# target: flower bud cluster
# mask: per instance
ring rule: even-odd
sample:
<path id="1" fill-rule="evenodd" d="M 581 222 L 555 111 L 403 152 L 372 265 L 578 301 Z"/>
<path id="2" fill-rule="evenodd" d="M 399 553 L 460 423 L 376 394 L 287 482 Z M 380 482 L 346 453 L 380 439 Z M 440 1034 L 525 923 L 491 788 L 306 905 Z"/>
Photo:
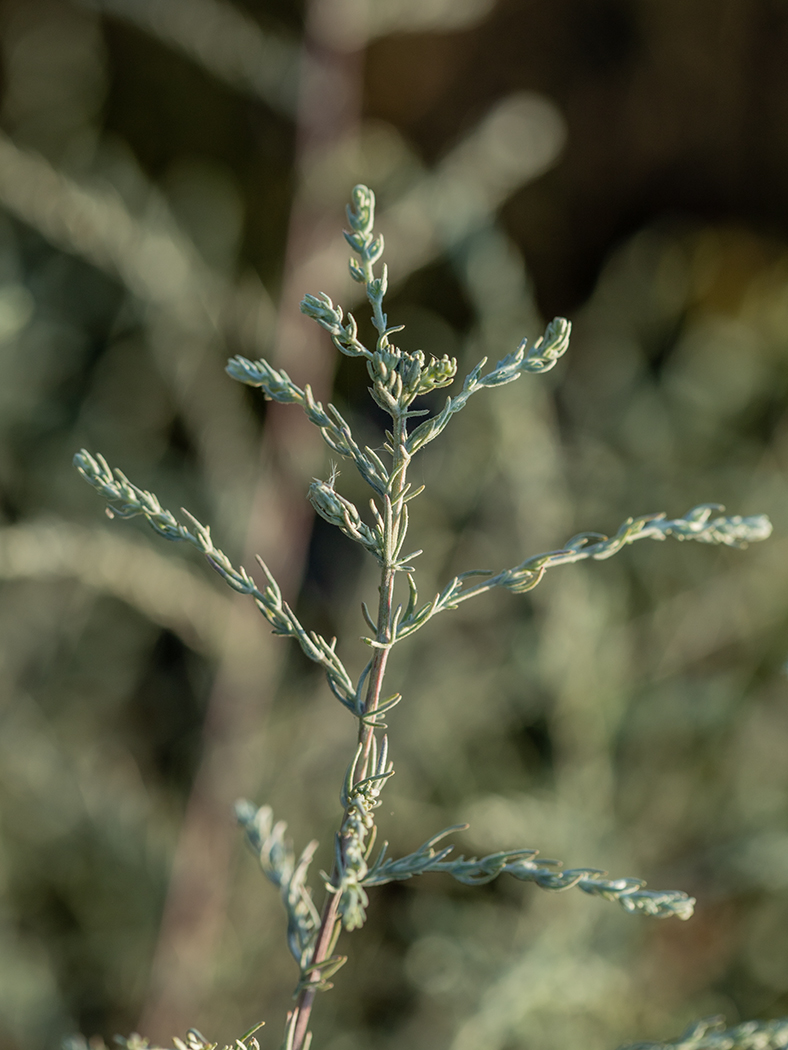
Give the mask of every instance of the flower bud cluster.
<path id="1" fill-rule="evenodd" d="M 539 373 L 551 370 L 568 349 L 571 332 L 571 324 L 566 318 L 556 317 L 548 325 L 544 333 L 525 356 L 521 366 L 522 370 L 533 373 Z"/>
<path id="2" fill-rule="evenodd" d="M 457 370 L 457 360 L 446 355 L 439 359 L 432 358 L 425 365 L 425 354 L 420 350 L 410 354 L 393 345 L 386 343 L 373 354 L 367 365 L 368 371 L 373 382 L 371 393 L 377 404 L 391 414 L 408 407 L 416 397 L 448 385 L 454 380 Z"/>

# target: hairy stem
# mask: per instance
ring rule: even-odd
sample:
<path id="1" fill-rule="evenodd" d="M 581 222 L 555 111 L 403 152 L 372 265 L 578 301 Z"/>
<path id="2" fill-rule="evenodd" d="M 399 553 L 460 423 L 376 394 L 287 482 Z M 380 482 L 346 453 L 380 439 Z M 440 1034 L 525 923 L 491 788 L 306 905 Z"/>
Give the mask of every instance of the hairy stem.
<path id="1" fill-rule="evenodd" d="M 370 671 L 364 707 L 364 716 L 373 714 L 380 703 L 385 672 L 392 643 L 394 586 L 396 574 L 397 551 L 403 540 L 405 494 L 407 466 L 410 458 L 406 450 L 406 414 L 403 410 L 394 417 L 393 465 L 392 470 L 393 486 L 384 506 L 385 538 L 384 563 L 382 567 L 376 638 L 377 644 Z M 310 965 L 314 967 L 329 958 L 336 941 L 340 894 L 328 892 L 321 916 L 321 921 Z M 303 1050 L 307 1038 L 310 1018 L 316 995 L 319 978 L 316 973 L 314 981 L 302 988 L 297 998 L 295 1009 L 296 1018 L 292 1050 Z M 362 753 L 355 772 L 356 781 L 366 777 L 374 738 L 374 727 L 365 720 L 360 720 L 358 741 L 362 746 Z M 333 882 L 337 874 L 336 863 L 331 877 Z M 347 814 L 347 808 L 343 816 L 343 825 Z"/>
<path id="2" fill-rule="evenodd" d="M 396 551 L 402 540 L 404 497 L 409 456 L 406 450 L 407 433 L 405 412 L 400 412 L 394 420 L 393 462 L 391 476 L 394 482 L 393 490 L 384 507 L 384 534 L 386 538 L 385 560 L 381 573 L 380 593 L 376 640 L 378 644 L 370 673 L 364 711 L 365 715 L 373 714 L 380 701 L 384 676 L 392 641 L 394 584 L 396 573 Z M 362 756 L 357 775 L 359 779 L 365 777 L 374 733 L 373 727 L 362 721 L 359 726 L 359 742 L 363 745 Z"/>
<path id="3" fill-rule="evenodd" d="M 338 894 L 328 893 L 324 906 L 312 961 L 312 965 L 322 962 L 331 955 L 338 919 L 337 915 L 340 899 Z M 307 1039 L 309 1023 L 312 1009 L 317 992 L 317 983 L 302 987 L 296 1001 L 295 1012 L 297 1017 L 293 1042 L 293 1050 L 302 1050 Z"/>
<path id="4" fill-rule="evenodd" d="M 364 709 L 365 716 L 373 714 L 380 703 L 383 681 L 390 651 L 391 633 L 391 625 L 395 571 L 387 566 L 383 568 L 380 589 L 377 641 L 381 647 L 376 649 L 372 664 Z M 362 745 L 362 753 L 357 772 L 357 780 L 367 776 L 369 759 L 374 735 L 374 728 L 367 722 L 359 721 L 359 741 Z"/>

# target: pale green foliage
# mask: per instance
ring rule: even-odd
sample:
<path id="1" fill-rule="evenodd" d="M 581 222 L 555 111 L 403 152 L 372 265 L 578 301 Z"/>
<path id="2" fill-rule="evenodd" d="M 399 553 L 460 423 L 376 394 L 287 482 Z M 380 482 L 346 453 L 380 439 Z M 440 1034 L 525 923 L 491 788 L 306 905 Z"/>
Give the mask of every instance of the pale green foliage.
<path id="1" fill-rule="evenodd" d="M 318 844 L 314 840 L 308 844 L 297 861 L 290 843 L 284 839 L 286 828 L 285 821 L 274 824 L 271 808 L 266 806 L 257 808 L 246 802 L 238 802 L 235 815 L 245 831 L 250 844 L 258 856 L 264 874 L 280 891 L 288 919 L 288 944 L 293 955 L 301 968 L 308 966 L 319 921 L 319 916 L 305 881 L 308 868 Z"/>
<path id="2" fill-rule="evenodd" d="M 173 1037 L 174 1050 L 218 1050 L 219 1044 L 211 1042 L 196 1029 L 192 1028 L 187 1031 L 185 1038 Z M 263 1025 L 262 1021 L 254 1026 L 232 1044 L 225 1045 L 222 1050 L 261 1050 L 255 1035 Z M 126 1050 L 161 1050 L 151 1044 L 149 1040 L 134 1032 L 127 1038 L 116 1036 L 115 1042 Z M 102 1040 L 91 1039 L 89 1044 L 80 1035 L 66 1040 L 64 1050 L 102 1050 L 107 1050 Z"/>
<path id="3" fill-rule="evenodd" d="M 178 522 L 171 512 L 162 508 L 156 496 L 135 486 L 117 469 L 113 471 L 100 455 L 95 458 L 83 450 L 75 456 L 75 464 L 80 472 L 110 503 L 109 515 L 127 518 L 142 515 L 156 532 L 173 541 L 187 541 L 203 552 L 212 566 L 235 591 L 252 596 L 260 610 L 272 626 L 275 634 L 296 637 L 306 656 L 324 667 L 330 687 L 339 700 L 352 708 L 354 692 L 350 677 L 330 644 L 316 632 L 307 632 L 282 597 L 280 590 L 260 559 L 259 563 L 266 575 L 266 589 L 260 590 L 244 568 L 236 569 L 224 553 L 213 544 L 209 528 L 202 525 L 184 510 L 193 527 L 194 532 Z"/>
<path id="4" fill-rule="evenodd" d="M 210 1042 L 197 1029 L 189 1029 L 184 1040 L 174 1037 L 173 1042 L 176 1050 L 218 1050 L 218 1044 Z M 259 1044 L 254 1035 L 262 1026 L 261 1022 L 252 1028 L 232 1044 L 226 1045 L 222 1050 L 259 1050 Z M 119 1040 L 120 1044 L 128 1050 L 158 1050 L 152 1047 L 147 1039 L 135 1034 L 126 1039 Z"/>
<path id="5" fill-rule="evenodd" d="M 360 342 L 356 320 L 323 294 L 305 296 L 301 310 L 325 329 L 341 354 L 365 359 L 373 399 L 393 420 L 382 447 L 390 463 L 369 447 L 361 448 L 339 410 L 316 401 L 308 384 L 302 390 L 284 373 L 264 361 L 233 357 L 226 369 L 233 378 L 261 389 L 268 399 L 299 405 L 333 452 L 352 461 L 373 493 L 370 524 L 355 505 L 335 489 L 336 476 L 311 484 L 308 497 L 317 513 L 372 555 L 381 569 L 380 600 L 376 617 L 364 606 L 372 657 L 355 683 L 336 652 L 336 639 L 328 640 L 301 625 L 261 560 L 266 582 L 262 590 L 244 568 L 236 568 L 214 544 L 208 529 L 187 513 L 191 528 L 180 523 L 151 493 L 137 487 L 102 458 L 82 451 L 74 459 L 81 474 L 108 502 L 110 516 L 142 516 L 162 537 L 195 545 L 233 589 L 251 596 L 276 633 L 295 637 L 306 655 L 323 668 L 331 691 L 358 721 L 358 743 L 340 794 L 343 815 L 335 841 L 333 870 L 322 875 L 328 897 L 321 913 L 316 908 L 306 878 L 316 844 L 311 842 L 298 858 L 269 808 L 239 802 L 237 816 L 267 878 L 279 888 L 288 919 L 288 943 L 299 968 L 295 1007 L 287 1019 L 286 1050 L 303 1050 L 309 1044 L 308 1024 L 315 992 L 331 987 L 329 979 L 346 959 L 333 953 L 340 931 L 358 929 L 365 921 L 369 887 L 439 871 L 469 885 L 486 883 L 504 873 L 553 891 L 573 888 L 619 903 L 625 910 L 660 917 L 690 918 L 695 901 L 681 891 L 648 891 L 638 878 L 607 879 L 605 872 L 585 867 L 563 870 L 557 861 L 538 861 L 535 848 L 506 850 L 478 858 L 449 857 L 453 847 L 437 845 L 454 827 L 438 833 L 408 856 L 388 859 L 386 843 L 374 858 L 375 812 L 392 769 L 387 738 L 375 734 L 386 727 L 381 717 L 402 699 L 398 693 L 385 699 L 381 689 L 391 647 L 428 623 L 435 615 L 498 586 L 519 594 L 535 588 L 549 568 L 586 559 L 605 560 L 636 540 L 674 538 L 737 547 L 767 538 L 772 530 L 767 517 L 712 516 L 719 506 L 706 503 L 673 520 L 660 513 L 626 521 L 613 537 L 583 532 L 558 549 L 533 556 L 503 571 L 470 570 L 453 577 L 435 598 L 420 606 L 413 562 L 420 552 L 402 554 L 408 529 L 408 502 L 420 494 L 406 480 L 411 458 L 438 436 L 478 390 L 503 386 L 527 374 L 551 370 L 568 348 L 571 325 L 557 317 L 529 351 L 525 342 L 485 374 L 483 358 L 439 411 L 409 430 L 410 421 L 429 413 L 412 407 L 416 398 L 453 382 L 458 363 L 445 355 L 438 359 L 398 349 L 389 338 L 401 329 L 390 326 L 382 305 L 387 286 L 386 266 L 374 273 L 384 248 L 382 236 L 374 233 L 374 194 L 364 186 L 356 186 L 348 218 L 351 229 L 344 235 L 358 258 L 350 261 L 351 277 L 364 286 L 378 338 L 372 350 Z M 775 1042 L 745 1041 L 751 1036 L 718 1036 L 714 1023 L 706 1022 L 675 1045 L 696 1047 L 783 1046 Z M 410 597 L 404 607 L 393 602 L 396 575 L 406 576 Z"/>
<path id="6" fill-rule="evenodd" d="M 640 1043 L 629 1046 L 626 1050 L 782 1050 L 788 1046 L 788 1020 L 778 1020 L 766 1022 L 751 1021 L 726 1029 L 724 1019 L 718 1017 L 704 1020 L 691 1025 L 677 1041 L 665 1043 Z"/>

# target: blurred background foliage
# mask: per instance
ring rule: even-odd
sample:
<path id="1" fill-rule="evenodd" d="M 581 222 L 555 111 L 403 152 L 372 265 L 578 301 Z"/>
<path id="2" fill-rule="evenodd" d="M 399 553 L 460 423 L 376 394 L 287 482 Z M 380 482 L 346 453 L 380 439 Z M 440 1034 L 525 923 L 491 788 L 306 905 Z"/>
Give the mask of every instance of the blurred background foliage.
<path id="1" fill-rule="evenodd" d="M 170 507 L 188 506 L 236 559 L 262 553 L 309 624 L 340 636 L 350 666 L 361 668 L 359 600 L 374 593 L 373 568 L 307 511 L 305 483 L 329 467 L 322 450 L 289 413 L 265 406 L 222 374 L 227 355 L 268 356 L 338 404 L 372 445 L 379 443 L 358 362 L 335 359 L 321 333 L 302 326 L 295 305 L 306 291 L 324 290 L 353 306 L 339 230 L 350 187 L 362 179 L 377 189 L 394 285 L 389 308 L 405 348 L 496 360 L 558 312 L 576 323 L 572 351 L 554 372 L 477 399 L 417 464 L 426 485 L 413 526 L 425 590 L 464 568 L 511 565 L 584 529 L 615 530 L 625 517 L 719 500 L 733 513 L 770 513 L 774 539 L 745 553 L 672 543 L 636 545 L 608 563 L 561 568 L 526 598 L 496 593 L 440 619 L 395 654 L 391 678 L 406 698 L 389 720 L 397 768 L 380 819 L 394 850 L 406 853 L 443 825 L 468 820 L 465 852 L 519 846 L 696 894 L 699 911 L 688 924 L 634 918 L 578 893 L 558 897 L 506 880 L 472 891 L 438 877 L 375 891 L 369 921 L 314 1021 L 317 1045 L 328 1050 L 611 1048 L 627 1040 L 668 1037 L 695 1018 L 722 1011 L 731 1021 L 788 1014 L 788 507 L 784 490 L 788 459 L 788 8 L 782 0 L 419 0 L 115 0 L 2 0 L 0 138 L 0 676 L 0 1045 L 5 1049 L 54 1047 L 73 1030 L 106 1037 L 138 1028 L 162 1041 L 192 1025 L 224 1040 L 265 1019 L 265 1046 L 276 1046 L 294 978 L 277 898 L 242 848 L 229 808 L 238 795 L 271 802 L 300 845 L 319 837 L 319 866 L 329 866 L 340 782 L 355 731 L 314 670 L 189 556 L 128 523 L 110 524 L 69 463 L 77 447 L 100 451 Z M 349 470 L 339 484 L 361 499 Z"/>

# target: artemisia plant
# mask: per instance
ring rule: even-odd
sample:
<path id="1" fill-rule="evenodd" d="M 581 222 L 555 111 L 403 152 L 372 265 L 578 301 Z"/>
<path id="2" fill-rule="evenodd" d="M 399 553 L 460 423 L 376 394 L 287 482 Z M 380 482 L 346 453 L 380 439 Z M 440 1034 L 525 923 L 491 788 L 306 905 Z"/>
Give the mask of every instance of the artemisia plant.
<path id="1" fill-rule="evenodd" d="M 108 502 L 110 517 L 142 517 L 164 538 L 193 544 L 232 588 L 251 597 L 276 634 L 295 638 L 308 658 L 323 667 L 330 692 L 357 722 L 357 739 L 340 792 L 341 809 L 331 871 L 322 876 L 323 905 L 319 908 L 307 880 L 316 843 L 310 843 L 297 857 L 270 808 L 239 802 L 236 814 L 267 878 L 279 889 L 286 915 L 288 943 L 298 969 L 294 1005 L 285 1024 L 284 1050 L 307 1050 L 312 1005 L 346 960 L 337 950 L 340 934 L 363 926 L 371 888 L 437 871 L 468 884 L 483 884 L 505 874 L 549 890 L 579 889 L 650 917 L 689 919 L 695 901 L 682 891 L 649 891 L 639 878 L 612 878 L 591 868 L 564 869 L 557 862 L 540 860 L 533 848 L 508 849 L 482 858 L 455 856 L 445 837 L 459 828 L 443 829 L 407 856 L 389 858 L 385 842 L 376 852 L 376 808 L 394 770 L 384 717 L 402 698 L 383 688 L 391 649 L 426 626 L 432 618 L 497 586 L 521 594 L 536 587 L 550 568 L 586 559 L 605 560 L 636 540 L 672 538 L 739 547 L 767 538 L 772 528 L 766 516 L 728 517 L 715 505 L 700 505 L 677 519 L 658 513 L 625 521 L 613 537 L 583 532 L 559 549 L 529 557 L 517 565 L 494 573 L 470 570 L 450 579 L 439 593 L 421 601 L 417 584 L 417 551 L 406 550 L 410 504 L 420 495 L 407 478 L 412 458 L 441 435 L 474 394 L 552 369 L 569 347 L 570 322 L 557 317 L 530 349 L 524 341 L 488 371 L 483 358 L 435 415 L 418 406 L 420 397 L 456 382 L 457 360 L 406 352 L 391 341 L 401 327 L 390 325 L 383 306 L 387 283 L 383 238 L 374 232 L 374 194 L 366 186 L 356 186 L 348 212 L 351 276 L 365 288 L 377 337 L 373 347 L 362 344 L 355 319 L 323 294 L 305 296 L 300 309 L 328 332 L 336 349 L 367 368 L 372 399 L 392 419 L 380 453 L 358 444 L 347 422 L 335 407 L 317 402 L 309 386 L 302 388 L 264 360 L 231 359 L 226 370 L 233 379 L 261 389 L 266 398 L 300 407 L 334 453 L 352 463 L 372 492 L 367 515 L 336 489 L 336 477 L 312 483 L 307 494 L 317 514 L 364 548 L 380 569 L 379 598 L 374 612 L 363 606 L 370 658 L 357 680 L 348 673 L 335 643 L 302 625 L 260 557 L 258 580 L 242 567 L 236 567 L 214 543 L 209 529 L 184 510 L 185 523 L 163 508 L 155 495 L 136 486 L 99 456 L 83 450 L 74 459 L 79 472 Z M 723 1034 L 717 1021 L 697 1025 L 676 1045 L 690 1047 L 786 1046 L 788 1024 L 740 1026 Z M 213 1047 L 192 1029 L 185 1044 L 192 1050 Z M 394 598 L 398 577 L 407 587 L 402 604 Z M 149 1045 L 138 1036 L 126 1041 L 130 1050 Z"/>

